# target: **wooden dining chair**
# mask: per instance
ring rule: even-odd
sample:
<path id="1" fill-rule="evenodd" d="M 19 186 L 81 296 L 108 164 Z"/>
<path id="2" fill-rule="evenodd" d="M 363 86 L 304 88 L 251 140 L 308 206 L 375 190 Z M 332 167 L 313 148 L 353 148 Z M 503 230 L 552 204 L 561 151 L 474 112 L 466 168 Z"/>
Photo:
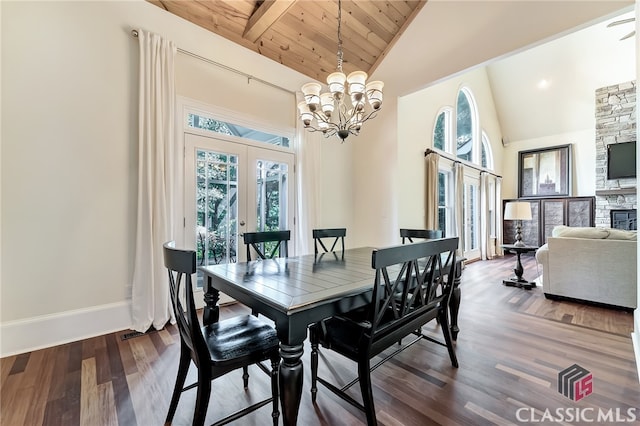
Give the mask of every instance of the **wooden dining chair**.
<path id="1" fill-rule="evenodd" d="M 316 401 L 318 382 L 349 403 L 365 412 L 368 426 L 377 425 L 371 382 L 371 371 L 401 351 L 423 339 L 446 346 L 453 367 L 458 368 L 458 363 L 448 323 L 449 302 L 451 298 L 458 238 L 447 238 L 396 246 L 372 251 L 372 267 L 376 270 L 371 301 L 359 319 L 353 315 L 332 317 L 310 326 L 312 382 L 311 386 L 312 402 Z M 319 346 L 332 350 L 357 363 L 358 378 L 340 388 L 318 375 Z M 439 317 L 444 343 L 420 332 L 421 326 Z M 396 343 L 400 338 L 415 334 L 415 339 L 386 356 L 372 367 L 370 363 L 371 359 Z M 352 386 L 359 381 L 363 403 L 359 402 L 345 392 Z"/>
<path id="2" fill-rule="evenodd" d="M 400 235 L 402 239 L 402 244 L 405 244 L 406 240 L 410 242 L 414 242 L 413 239 L 436 239 L 443 238 L 443 234 L 442 230 L 420 229 L 412 229 L 400 228 Z"/>
<path id="3" fill-rule="evenodd" d="M 183 392 L 196 387 L 197 391 L 194 415 L 192 424 L 200 426 L 204 424 L 210 397 L 212 381 L 236 369 L 243 368 L 244 388 L 248 387 L 248 366 L 255 364 L 271 376 L 271 397 L 236 412 L 218 421 L 214 425 L 224 425 L 272 402 L 272 425 L 277 426 L 279 417 L 278 396 L 279 342 L 274 328 L 251 315 L 243 315 L 219 321 L 204 327 L 200 326 L 194 301 L 192 282 L 192 276 L 196 271 L 196 251 L 175 249 L 172 241 L 164 244 L 163 249 L 165 266 L 168 270 L 171 300 L 180 336 L 180 357 L 178 371 L 175 385 L 165 423 L 170 423 L 174 417 L 180 397 Z M 184 385 L 191 362 L 197 367 L 197 381 L 189 386 Z M 271 370 L 264 366 L 260 362 L 271 360 Z"/>
<path id="4" fill-rule="evenodd" d="M 341 243 L 341 251 L 344 256 L 344 239 L 346 235 L 346 228 L 327 228 L 325 229 L 313 229 L 312 234 L 314 241 L 314 251 L 317 256 L 319 252 L 318 244 L 324 251 L 324 253 L 334 252 L 334 250 L 339 240 Z M 327 249 L 322 239 L 329 239 L 333 238 L 333 242 L 330 249 Z"/>
<path id="5" fill-rule="evenodd" d="M 288 257 L 288 243 L 291 234 L 289 230 L 285 230 L 283 231 L 246 232 L 245 232 L 243 236 L 246 248 L 247 262 L 252 260 L 251 254 L 252 250 L 257 254 L 257 259 L 271 259 L 277 257 Z M 267 250 L 265 243 L 273 243 L 271 250 Z"/>

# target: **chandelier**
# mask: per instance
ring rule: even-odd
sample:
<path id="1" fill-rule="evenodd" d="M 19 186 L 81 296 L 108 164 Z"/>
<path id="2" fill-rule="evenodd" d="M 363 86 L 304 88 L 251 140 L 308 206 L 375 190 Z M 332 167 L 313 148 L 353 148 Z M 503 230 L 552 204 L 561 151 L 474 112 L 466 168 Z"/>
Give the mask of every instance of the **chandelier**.
<path id="1" fill-rule="evenodd" d="M 338 0 L 338 34 L 337 71 L 327 77 L 328 92 L 321 93 L 322 85 L 316 82 L 308 83 L 300 87 L 305 99 L 298 104 L 301 119 L 306 129 L 312 132 L 319 131 L 323 132 L 325 137 L 336 135 L 341 138 L 342 142 L 351 134 L 358 135 L 364 122 L 375 117 L 382 104 L 382 90 L 384 85 L 382 81 L 365 82 L 369 75 L 363 71 L 355 71 L 346 76 L 342 71 L 343 57 L 341 26 L 341 0 Z M 368 99 L 369 107 L 365 104 Z"/>

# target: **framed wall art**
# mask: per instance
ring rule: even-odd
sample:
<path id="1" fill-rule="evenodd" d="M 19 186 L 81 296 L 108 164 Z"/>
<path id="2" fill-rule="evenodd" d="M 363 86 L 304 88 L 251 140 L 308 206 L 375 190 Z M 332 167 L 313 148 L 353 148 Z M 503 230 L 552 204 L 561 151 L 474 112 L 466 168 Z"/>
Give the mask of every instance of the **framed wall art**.
<path id="1" fill-rule="evenodd" d="M 572 144 L 563 145 L 519 152 L 518 175 L 518 198 L 547 197 L 564 197 L 572 195 L 571 174 L 571 158 Z"/>

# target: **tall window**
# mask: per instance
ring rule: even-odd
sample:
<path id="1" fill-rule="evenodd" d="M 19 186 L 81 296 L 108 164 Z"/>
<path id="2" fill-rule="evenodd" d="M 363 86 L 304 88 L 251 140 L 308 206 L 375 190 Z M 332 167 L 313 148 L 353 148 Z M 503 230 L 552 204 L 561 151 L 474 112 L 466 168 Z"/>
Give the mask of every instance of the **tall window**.
<path id="1" fill-rule="evenodd" d="M 488 223 L 488 232 L 495 236 L 496 231 L 495 190 L 495 184 L 490 189 L 488 210 L 484 211 L 480 208 L 480 190 L 479 167 L 467 167 L 465 172 L 464 195 L 462 199 L 455 199 L 453 174 L 445 166 L 441 166 L 438 183 L 439 187 L 438 215 L 439 227 L 446 235 L 464 235 L 465 246 L 461 248 L 469 260 L 481 257 L 480 245 L 481 223 Z M 467 87 L 461 87 L 457 93 L 455 108 L 444 106 L 438 112 L 435 118 L 433 134 L 433 147 L 449 154 L 463 163 L 474 164 L 490 170 L 494 169 L 493 156 L 489 136 L 481 128 L 477 103 L 471 90 Z M 454 218 L 455 204 L 463 207 L 462 229 L 456 229 L 458 219 Z"/>
<path id="2" fill-rule="evenodd" d="M 453 218 L 453 206 L 451 190 L 452 178 L 452 173 L 447 171 L 439 171 L 438 176 L 438 228 L 443 232 L 443 236 L 448 236 L 447 230 L 453 230 L 452 224 Z M 456 231 L 450 231 L 450 233 L 454 233 Z"/>
<path id="3" fill-rule="evenodd" d="M 456 154 L 458 158 L 471 162 L 473 161 L 475 113 L 475 104 L 472 99 L 468 90 L 463 88 L 458 93 L 456 112 Z"/>

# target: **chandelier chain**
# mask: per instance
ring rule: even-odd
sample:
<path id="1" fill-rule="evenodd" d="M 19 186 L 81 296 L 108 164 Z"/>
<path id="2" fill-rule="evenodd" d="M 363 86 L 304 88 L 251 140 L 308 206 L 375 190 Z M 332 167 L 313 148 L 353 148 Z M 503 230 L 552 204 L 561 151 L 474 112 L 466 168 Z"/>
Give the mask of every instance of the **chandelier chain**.
<path id="1" fill-rule="evenodd" d="M 341 25 L 341 0 L 338 0 L 338 31 L 337 29 L 338 37 L 338 41 L 337 64 L 337 70 L 341 72 L 343 71 L 342 65 L 343 63 L 343 50 L 342 46 Z"/>

